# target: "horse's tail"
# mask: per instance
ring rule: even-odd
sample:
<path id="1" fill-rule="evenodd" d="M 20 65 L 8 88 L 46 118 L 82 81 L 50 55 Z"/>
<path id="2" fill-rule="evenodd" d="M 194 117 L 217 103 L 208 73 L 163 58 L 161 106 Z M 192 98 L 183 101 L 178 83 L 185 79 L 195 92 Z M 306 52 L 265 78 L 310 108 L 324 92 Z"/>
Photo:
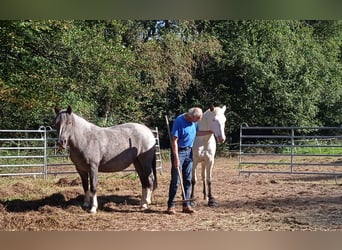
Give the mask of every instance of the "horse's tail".
<path id="1" fill-rule="evenodd" d="M 153 186 L 152 190 L 155 190 L 156 189 L 158 185 L 157 180 L 156 165 L 156 144 L 154 147 L 154 154 L 152 162 L 152 170 L 154 177 Z"/>

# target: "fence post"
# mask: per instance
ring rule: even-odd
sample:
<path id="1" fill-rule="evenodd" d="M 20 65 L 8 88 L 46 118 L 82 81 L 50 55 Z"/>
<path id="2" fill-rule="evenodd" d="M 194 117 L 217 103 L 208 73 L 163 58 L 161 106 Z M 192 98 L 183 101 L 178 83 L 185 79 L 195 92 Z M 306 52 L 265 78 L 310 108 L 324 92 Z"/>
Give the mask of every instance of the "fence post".
<path id="1" fill-rule="evenodd" d="M 47 178 L 47 131 L 45 126 L 41 126 L 40 125 L 39 130 L 43 130 L 43 142 L 44 146 L 42 147 L 44 147 L 43 152 L 43 171 L 45 181 Z"/>
<path id="2" fill-rule="evenodd" d="M 294 154 L 293 156 L 294 152 L 295 143 L 294 138 L 294 129 L 292 126 L 291 131 L 291 152 L 290 150 L 291 154 L 290 169 L 291 169 L 290 171 L 292 174 L 293 170 L 293 162 Z"/>
<path id="3" fill-rule="evenodd" d="M 243 135 L 243 129 L 244 125 L 246 127 L 248 127 L 248 124 L 245 122 L 243 122 L 240 126 L 240 138 L 239 153 L 238 157 L 239 161 L 239 170 L 241 170 L 241 164 L 242 158 L 241 160 L 242 154 L 242 145 L 243 139 L 242 141 Z"/>

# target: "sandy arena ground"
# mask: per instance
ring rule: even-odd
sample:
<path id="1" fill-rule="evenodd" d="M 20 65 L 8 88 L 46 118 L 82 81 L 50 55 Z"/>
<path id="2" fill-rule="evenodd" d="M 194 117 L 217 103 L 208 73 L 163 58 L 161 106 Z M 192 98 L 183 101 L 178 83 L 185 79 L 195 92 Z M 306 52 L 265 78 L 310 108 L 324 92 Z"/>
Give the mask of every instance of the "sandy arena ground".
<path id="1" fill-rule="evenodd" d="M 69 230 L 95 231 L 99 230 L 126 231 L 266 231 L 338 231 L 342 230 L 342 201 L 341 180 L 326 176 L 309 176 L 254 174 L 250 176 L 244 174 L 239 176 L 237 167 L 238 163 L 237 158 L 218 158 L 215 165 L 213 183 L 213 193 L 218 203 L 216 207 L 210 208 L 202 198 L 200 180 L 197 190 L 197 202 L 196 213 L 191 215 L 181 213 L 181 204 L 176 209 L 180 211 L 175 215 L 169 215 L 165 213 L 169 181 L 169 174 L 170 164 L 164 160 L 163 172 L 158 174 L 159 188 L 154 192 L 152 204 L 147 211 L 141 211 L 139 207 L 141 191 L 139 179 L 132 173 L 128 172 L 108 174 L 100 174 L 98 192 L 99 208 L 97 214 L 91 214 L 82 209 L 83 193 L 80 180 L 77 174 L 50 176 L 47 181 L 39 178 L 35 179 L 28 177 L 1 177 L 0 182 L 0 226 L 2 231 L 23 230 L 45 231 L 54 230 L 64 231 Z M 179 200 L 181 199 L 179 190 Z"/>

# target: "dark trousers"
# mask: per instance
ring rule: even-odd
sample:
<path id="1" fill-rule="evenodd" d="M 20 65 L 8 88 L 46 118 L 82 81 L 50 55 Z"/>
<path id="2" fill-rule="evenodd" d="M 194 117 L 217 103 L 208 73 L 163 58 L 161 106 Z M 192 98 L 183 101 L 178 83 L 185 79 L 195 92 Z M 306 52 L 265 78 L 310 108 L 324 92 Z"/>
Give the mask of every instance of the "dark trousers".
<path id="1" fill-rule="evenodd" d="M 192 174 L 192 167 L 193 163 L 192 154 L 192 150 L 193 149 L 190 148 L 183 150 L 179 150 L 178 154 L 180 162 L 180 166 L 179 167 L 182 174 L 184 190 L 185 191 L 185 195 L 184 199 L 190 199 L 191 186 Z M 174 199 L 177 193 L 179 183 L 179 179 L 178 170 L 174 167 L 172 165 L 171 170 L 171 179 L 170 183 L 169 192 L 168 207 L 174 207 L 175 205 Z M 183 203 L 183 206 L 190 206 L 190 201 Z M 171 161 L 173 164 L 173 158 L 171 155 Z"/>

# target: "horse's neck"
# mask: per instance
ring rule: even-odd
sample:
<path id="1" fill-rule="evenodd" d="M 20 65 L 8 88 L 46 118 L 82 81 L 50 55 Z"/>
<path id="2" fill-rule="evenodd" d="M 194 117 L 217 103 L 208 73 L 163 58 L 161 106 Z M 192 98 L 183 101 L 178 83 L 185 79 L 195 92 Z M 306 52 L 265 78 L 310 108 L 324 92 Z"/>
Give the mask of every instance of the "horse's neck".
<path id="1" fill-rule="evenodd" d="M 198 130 L 205 131 L 210 130 L 209 117 L 206 113 L 205 113 L 203 117 L 198 123 Z"/>
<path id="2" fill-rule="evenodd" d="M 83 118 L 75 114 L 73 114 L 74 121 L 74 127 L 73 136 L 69 139 L 71 139 L 71 144 L 75 146 L 76 146 L 86 140 L 83 140 L 80 138 L 84 137 L 84 133 L 85 134 L 92 130 L 97 126 L 89 122 Z"/>
<path id="3" fill-rule="evenodd" d="M 198 122 L 198 130 L 201 131 L 207 131 L 211 129 L 210 126 L 210 119 L 209 115 L 204 114 L 203 118 Z M 199 135 L 197 139 L 201 141 L 201 145 L 203 143 L 207 143 L 212 140 L 210 139 L 214 136 L 211 134 L 208 135 L 200 136 Z"/>
<path id="4" fill-rule="evenodd" d="M 88 130 L 95 126 L 97 126 L 93 124 L 81 117 L 75 114 L 74 113 L 74 117 L 75 127 L 77 127 L 84 130 Z"/>

